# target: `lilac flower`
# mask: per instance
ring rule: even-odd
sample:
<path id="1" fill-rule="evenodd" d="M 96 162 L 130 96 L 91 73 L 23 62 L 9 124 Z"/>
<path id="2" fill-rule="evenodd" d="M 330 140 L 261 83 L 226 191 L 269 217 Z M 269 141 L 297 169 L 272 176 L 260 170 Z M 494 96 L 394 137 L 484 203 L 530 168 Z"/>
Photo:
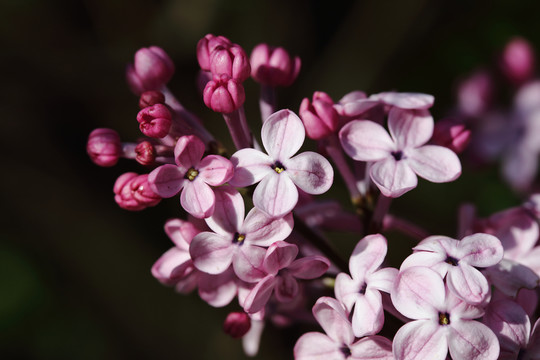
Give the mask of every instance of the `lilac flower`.
<path id="1" fill-rule="evenodd" d="M 298 294 L 298 286 L 297 279 L 314 279 L 323 275 L 328 269 L 330 264 L 328 260 L 321 256 L 310 256 L 295 260 L 298 253 L 298 248 L 296 245 L 287 243 L 282 241 L 278 241 L 271 245 L 266 252 L 262 261 L 260 268 L 265 276 L 256 284 L 247 296 L 243 306 L 245 311 L 249 313 L 254 313 L 260 311 L 266 304 L 272 294 L 274 293 L 279 302 L 291 302 Z"/>
<path id="2" fill-rule="evenodd" d="M 449 349 L 450 355 L 453 359 L 481 360 L 496 360 L 499 354 L 499 345 L 496 335 L 485 325 L 472 319 L 483 316 L 483 310 L 463 302 L 446 289 L 443 280 L 439 274 L 429 268 L 417 266 L 409 268 L 399 273 L 391 297 L 394 306 L 403 315 L 414 320 L 401 327 L 395 335 L 393 343 L 393 352 L 396 360 L 445 360 Z"/>
<path id="3" fill-rule="evenodd" d="M 295 206 L 298 200 L 298 192 L 297 187 L 309 194 L 322 194 L 330 188 L 333 180 L 333 170 L 329 162 L 322 156 L 313 152 L 304 152 L 292 157 L 301 147 L 305 138 L 305 130 L 300 119 L 291 110 L 280 110 L 269 117 L 263 125 L 262 130 L 262 140 L 264 148 L 268 151 L 268 155 L 251 148 L 242 149 L 233 154 L 231 160 L 235 166 L 235 174 L 229 183 L 237 187 L 244 187 L 260 182 L 253 195 L 253 202 L 255 206 L 271 216 L 276 217 L 282 216 L 290 212 Z"/>
<path id="4" fill-rule="evenodd" d="M 380 291 L 390 293 L 398 270 L 393 268 L 378 269 L 384 260 L 387 250 L 387 243 L 385 238 L 379 234 L 367 236 L 358 242 L 350 258 L 349 265 L 351 276 L 344 273 L 338 274 L 335 285 L 336 298 L 345 306 L 348 312 L 352 312 L 352 324 L 354 335 L 358 337 L 376 334 L 381 330 L 384 323 L 384 315 Z"/>
<path id="5" fill-rule="evenodd" d="M 414 253 L 405 259 L 401 266 L 400 271 L 417 266 L 426 266 L 437 272 L 442 277 L 446 277 L 447 286 L 458 297 L 468 303 L 477 305 L 483 303 L 489 295 L 489 286 L 485 276 L 474 267 L 487 267 L 497 264 L 502 258 L 504 250 L 499 240 L 490 234 L 477 233 L 464 238 L 460 241 L 443 236 L 431 236 L 423 240 L 414 249 Z"/>
<path id="6" fill-rule="evenodd" d="M 346 153 L 355 160 L 373 162 L 370 171 L 371 178 L 385 197 L 398 197 L 417 186 L 417 175 L 430 181 L 439 183 L 453 181 L 461 174 L 461 164 L 456 154 L 447 148 L 434 145 L 426 145 L 433 133 L 434 124 L 433 119 L 427 110 L 403 110 L 394 106 L 389 113 L 388 125 L 391 137 L 382 126 L 374 122 L 366 120 L 359 120 L 351 121 L 343 127 L 339 134 L 342 145 Z"/>
<path id="7" fill-rule="evenodd" d="M 369 97 L 370 100 L 376 100 L 381 102 L 388 106 L 397 107 L 401 109 L 408 110 L 418 110 L 427 109 L 432 107 L 434 102 L 434 97 L 428 94 L 407 92 L 395 92 L 385 92 L 374 94 Z"/>
<path id="8" fill-rule="evenodd" d="M 172 197 L 183 189 L 180 199 L 182 207 L 189 213 L 195 217 L 202 218 L 210 216 L 214 212 L 215 194 L 210 186 L 218 186 L 223 184 L 231 178 L 233 173 L 233 167 L 230 161 L 220 155 L 209 155 L 203 158 L 205 147 L 203 142 L 195 136 L 190 135 L 179 138 L 174 150 L 176 165 L 168 164 L 160 166 L 150 173 L 148 178 L 153 191 L 165 198 Z"/>
<path id="9" fill-rule="evenodd" d="M 232 264 L 235 272 L 240 279 L 250 282 L 254 282 L 261 278 L 262 272 L 257 267 L 256 258 L 261 259 L 266 251 L 263 247 L 284 239 L 291 233 L 293 225 L 292 213 L 282 218 L 272 218 L 255 208 L 250 211 L 244 221 L 244 204 L 242 196 L 232 187 L 227 186 L 216 189 L 216 204 L 215 213 L 205 221 L 214 232 L 203 232 L 194 237 L 190 247 L 190 254 L 196 267 L 201 271 L 211 274 L 219 274 L 226 270 Z"/>
<path id="10" fill-rule="evenodd" d="M 313 314 L 327 335 L 317 332 L 310 332 L 303 335 L 299 338 L 294 348 L 294 356 L 296 360 L 311 360 L 330 359 L 335 360 L 352 359 L 389 360 L 393 359 L 391 351 L 391 342 L 387 339 L 381 336 L 371 336 L 356 340 L 345 310 L 337 300 L 329 297 L 321 297 L 317 301 L 313 308 Z"/>

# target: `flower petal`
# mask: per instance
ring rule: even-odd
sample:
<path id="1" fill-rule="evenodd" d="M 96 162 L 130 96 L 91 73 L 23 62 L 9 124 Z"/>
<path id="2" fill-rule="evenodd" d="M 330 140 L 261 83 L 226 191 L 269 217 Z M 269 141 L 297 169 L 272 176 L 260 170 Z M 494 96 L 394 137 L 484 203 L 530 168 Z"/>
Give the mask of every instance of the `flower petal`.
<path id="1" fill-rule="evenodd" d="M 245 187 L 256 183 L 260 181 L 268 174 L 274 171 L 272 168 L 273 162 L 272 158 L 262 152 L 261 151 L 249 148 L 245 148 L 238 151 L 233 154 L 230 160 L 235 168 L 233 177 L 229 181 L 230 184 L 236 187 Z"/>
<path id="2" fill-rule="evenodd" d="M 301 120 L 296 114 L 289 110 L 280 110 L 269 116 L 263 125 L 261 134 L 263 145 L 270 157 L 277 161 L 283 161 L 293 156 L 301 147 L 305 139 L 305 130 Z"/>
<path id="3" fill-rule="evenodd" d="M 222 307 L 228 305 L 233 300 L 237 293 L 238 287 L 236 283 L 234 274 L 230 268 L 221 274 L 213 275 L 202 273 L 199 274 L 199 296 L 210 305 L 214 307 Z"/>
<path id="4" fill-rule="evenodd" d="M 231 162 L 227 159 L 221 156 L 217 155 L 208 155 L 201 161 L 198 168 L 199 172 L 198 176 L 202 178 L 206 183 L 212 186 L 219 186 L 230 180 L 234 172 L 234 168 Z"/>
<path id="5" fill-rule="evenodd" d="M 393 341 L 393 352 L 396 360 L 444 360 L 448 352 L 447 327 L 439 326 L 438 323 L 430 320 L 418 320 L 404 324 L 397 332 Z M 466 359 L 457 357 L 456 359 Z"/>
<path id="6" fill-rule="evenodd" d="M 350 346 L 351 353 L 353 359 L 364 360 L 393 360 L 394 358 L 392 352 L 392 342 L 388 339 L 384 337 L 380 336 L 370 336 L 361 339 Z"/>
<path id="7" fill-rule="evenodd" d="M 465 263 L 461 263 L 457 266 L 451 266 L 446 277 L 448 287 L 456 296 L 468 303 L 474 305 L 482 304 L 487 298 L 489 294 L 489 285 L 484 275 L 479 271 L 473 267 Z"/>
<path id="8" fill-rule="evenodd" d="M 288 269 L 296 278 L 303 279 L 314 279 L 319 277 L 323 275 L 328 269 L 330 265 L 329 260 L 322 256 L 315 255 L 302 258 L 296 260 L 290 265 Z"/>
<path id="9" fill-rule="evenodd" d="M 461 164 L 459 159 L 453 151 L 445 147 L 434 145 L 426 145 L 416 149 L 410 150 L 407 154 L 408 158 L 407 159 L 408 164 L 417 175 L 429 181 L 437 183 L 449 182 L 458 178 L 461 173 Z"/>
<path id="10" fill-rule="evenodd" d="M 360 291 L 364 283 L 357 280 L 351 278 L 348 274 L 344 273 L 339 273 L 336 277 L 334 289 L 336 298 L 343 304 L 348 312 L 351 312 L 356 301 L 361 296 Z"/>
<path id="11" fill-rule="evenodd" d="M 339 344 L 324 334 L 316 332 L 308 332 L 310 333 L 303 334 L 297 341 L 294 348 L 294 356 L 295 360 L 326 360 L 330 359 L 335 360 L 345 360 L 345 356 L 340 349 L 341 344 Z"/>
<path id="12" fill-rule="evenodd" d="M 214 233 L 208 232 L 203 232 L 195 236 L 190 246 L 190 255 L 196 268 L 204 272 L 211 274 L 219 274 L 225 271 L 231 265 L 236 246 L 232 243 L 232 239 L 228 239 Z"/>
<path id="13" fill-rule="evenodd" d="M 256 208 L 253 208 L 248 214 L 243 225 L 240 230 L 245 234 L 246 238 L 245 240 L 251 244 L 259 246 L 269 246 L 277 241 L 283 240 L 289 236 L 293 228 L 293 215 L 290 213 L 280 218 L 272 218 Z"/>
<path id="14" fill-rule="evenodd" d="M 499 353 L 499 343 L 494 333 L 485 325 L 479 322 L 470 320 L 472 321 L 462 321 L 454 322 L 449 326 L 448 345 L 452 359 L 485 360 L 497 360 Z"/>
<path id="15" fill-rule="evenodd" d="M 280 217 L 292 211 L 298 200 L 298 191 L 293 182 L 285 172 L 279 174 L 276 173 L 267 175 L 259 184 L 254 191 L 253 200 L 254 206 L 263 211 L 272 217 Z"/>
<path id="16" fill-rule="evenodd" d="M 192 266 L 191 258 L 189 252 L 173 247 L 164 253 L 154 264 L 151 269 L 151 272 L 154 277 L 162 283 L 166 285 L 174 285 L 178 280 L 182 278 L 188 266 Z"/>
<path id="17" fill-rule="evenodd" d="M 154 169 L 148 176 L 148 181 L 153 192 L 164 198 L 168 198 L 175 195 L 183 188 L 186 181 L 184 178 L 185 173 L 180 170 L 176 165 L 166 164 Z"/>
<path id="18" fill-rule="evenodd" d="M 373 163 L 370 170 L 371 178 L 380 190 L 383 195 L 389 197 L 396 198 L 413 189 L 417 186 L 417 177 L 409 165 L 407 160 L 397 161 L 392 157 Z"/>
<path id="19" fill-rule="evenodd" d="M 350 322 L 344 308 L 336 299 L 328 297 L 320 297 L 317 301 L 313 308 L 313 314 L 328 336 L 333 340 L 341 345 L 350 345 L 354 340 L 354 336 Z"/>
<path id="20" fill-rule="evenodd" d="M 280 302 L 290 302 L 295 299 L 298 294 L 299 285 L 296 279 L 288 272 L 283 272 L 285 273 L 276 277 L 277 282 L 275 288 L 275 295 L 276 299 Z"/>
<path id="21" fill-rule="evenodd" d="M 276 275 L 280 270 L 286 268 L 293 262 L 296 257 L 298 253 L 298 248 L 296 245 L 292 244 L 282 241 L 277 241 L 270 246 L 266 252 L 266 254 L 264 257 L 263 266 L 265 270 L 270 274 Z"/>
<path id="22" fill-rule="evenodd" d="M 256 282 L 263 278 L 268 274 L 263 270 L 262 265 L 263 260 L 266 253 L 266 250 L 260 247 L 247 244 L 243 244 L 233 257 L 233 266 L 235 274 L 242 280 L 248 282 Z"/>
<path id="23" fill-rule="evenodd" d="M 515 297 L 520 289 L 523 288 L 533 289 L 540 285 L 540 279 L 536 273 L 528 267 L 508 259 L 503 258 L 499 263 L 484 270 L 486 276 L 495 287 L 508 296 Z"/>
<path id="24" fill-rule="evenodd" d="M 384 260 L 387 252 L 387 240 L 382 234 L 373 234 L 365 237 L 358 242 L 353 251 L 349 261 L 349 267 L 351 276 L 355 279 L 361 282 L 365 282 L 366 275 L 370 274 L 377 270 Z"/>
<path id="25" fill-rule="evenodd" d="M 213 189 L 201 180 L 197 179 L 195 180 L 186 182 L 180 197 L 180 201 L 182 206 L 188 213 L 197 218 L 206 218 L 212 215 L 214 211 L 215 201 L 215 195 Z"/>
<path id="26" fill-rule="evenodd" d="M 274 289 L 276 282 L 276 278 L 272 275 L 268 275 L 257 283 L 249 293 L 246 298 L 243 305 L 244 310 L 248 313 L 255 313 L 263 309 L 266 304 L 270 298 Z"/>
<path id="27" fill-rule="evenodd" d="M 305 192 L 309 194 L 321 194 L 327 191 L 332 185 L 334 173 L 333 169 L 328 160 L 318 153 L 307 151 L 309 152 L 304 152 L 288 160 L 283 163 L 286 169 L 286 172 L 295 184 L 297 186 Z"/>
<path id="28" fill-rule="evenodd" d="M 367 120 L 355 120 L 348 123 L 340 130 L 339 135 L 341 144 L 345 152 L 353 159 L 359 161 L 377 161 L 389 157 L 391 152 L 396 150 L 396 146 L 386 130 L 380 125 L 374 122 Z"/>
<path id="29" fill-rule="evenodd" d="M 480 267 L 488 267 L 497 264 L 503 257 L 504 250 L 499 239 L 492 235 L 481 233 L 478 233 L 464 237 L 459 243 L 458 246 L 463 253 L 463 255 L 460 261 L 465 262 L 473 266 Z"/>
<path id="30" fill-rule="evenodd" d="M 531 327 L 530 321 L 524 309 L 512 300 L 504 299 L 490 302 L 482 322 L 489 327 L 494 332 L 498 339 L 502 350 L 517 354 L 521 348 L 525 349 L 528 343 Z"/>
<path id="31" fill-rule="evenodd" d="M 387 267 L 389 268 L 384 268 L 377 271 L 369 275 L 367 279 L 367 283 L 369 288 L 374 288 L 378 290 L 390 293 L 394 286 L 394 284 L 398 274 L 398 269 Z"/>
<path id="32" fill-rule="evenodd" d="M 205 146 L 203 142 L 197 137 L 193 135 L 187 135 L 179 138 L 177 142 L 174 150 L 175 158 L 176 163 L 183 173 L 186 173 L 190 168 L 194 167 L 196 168 L 202 158 L 205 150 Z"/>
<path id="33" fill-rule="evenodd" d="M 378 333 L 382 329 L 384 322 L 384 315 L 381 296 L 377 290 L 369 290 L 369 288 L 364 295 L 359 296 L 356 301 L 352 318 L 352 326 L 355 337 L 361 337 Z"/>
<path id="34" fill-rule="evenodd" d="M 168 236 L 173 242 L 177 248 L 187 251 L 189 250 L 189 246 L 194 236 L 201 232 L 195 225 L 190 222 L 184 220 L 178 219 L 171 219 L 166 222 L 164 226 L 165 231 Z"/>
<path id="35" fill-rule="evenodd" d="M 434 127 L 434 120 L 428 110 L 405 110 L 395 107 L 390 110 L 388 117 L 388 125 L 390 133 L 397 145 L 397 149 L 404 150 L 410 148 L 417 148 L 427 143 L 432 136 Z"/>
<path id="36" fill-rule="evenodd" d="M 224 186 L 216 188 L 214 191 L 215 197 L 215 207 L 213 215 L 205 220 L 210 229 L 219 234 L 226 236 L 232 235 L 240 229 L 244 220 L 245 211 L 243 197 L 236 189 L 231 186 Z"/>
<path id="37" fill-rule="evenodd" d="M 373 94 L 368 98 L 371 99 L 381 101 L 388 105 L 394 106 L 403 109 L 426 109 L 432 107 L 434 102 L 434 96 L 427 94 L 422 93 L 404 92 L 381 92 L 383 93 Z"/>

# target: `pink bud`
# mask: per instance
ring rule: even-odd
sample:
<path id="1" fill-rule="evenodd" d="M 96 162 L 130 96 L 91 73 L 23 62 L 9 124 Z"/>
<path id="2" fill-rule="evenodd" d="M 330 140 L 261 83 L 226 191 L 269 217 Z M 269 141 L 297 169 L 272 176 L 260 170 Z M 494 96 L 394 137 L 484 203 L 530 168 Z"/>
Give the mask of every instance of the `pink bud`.
<path id="1" fill-rule="evenodd" d="M 201 69 L 206 71 L 210 71 L 211 55 L 214 50 L 217 46 L 221 46 L 225 48 L 232 46 L 232 44 L 230 40 L 222 36 L 217 36 L 217 37 L 212 34 L 208 34 L 198 42 L 197 47 L 197 58 Z"/>
<path id="2" fill-rule="evenodd" d="M 231 113 L 236 110 L 241 106 L 242 106 L 245 100 L 245 94 L 243 86 L 237 81 L 224 74 L 220 75 L 214 75 L 213 80 L 207 83 L 203 92 L 203 98 L 206 105 L 215 112 L 225 113 L 226 114 Z"/>
<path id="3" fill-rule="evenodd" d="M 93 162 L 99 166 L 108 167 L 114 166 L 118 161 L 122 153 L 122 147 L 120 138 L 117 132 L 111 129 L 103 128 L 99 128 L 92 131 L 89 136 L 87 144 L 87 152 Z"/>
<path id="4" fill-rule="evenodd" d="M 147 207 L 154 206 L 160 202 L 161 198 L 151 190 L 148 181 L 148 174 L 139 175 L 132 172 L 121 175 L 116 181 L 114 186 L 115 200 L 120 207 L 127 210 L 136 211 L 142 210 Z"/>
<path id="5" fill-rule="evenodd" d="M 244 312 L 230 312 L 225 320 L 223 327 L 224 332 L 234 338 L 240 338 L 244 336 L 248 332 L 251 327 L 251 320 L 249 316 Z"/>
<path id="6" fill-rule="evenodd" d="M 218 75 L 225 74 L 239 82 L 242 82 L 249 78 L 251 71 L 249 60 L 244 50 L 239 46 L 235 44 L 227 47 L 219 46 L 215 47 L 215 48 L 210 55 L 210 69 L 213 75 Z"/>
<path id="7" fill-rule="evenodd" d="M 478 70 L 459 84 L 458 93 L 458 101 L 460 109 L 462 112 L 469 116 L 481 116 L 490 106 L 493 95 L 493 81 L 489 73 L 484 70 Z"/>
<path id="8" fill-rule="evenodd" d="M 251 53 L 251 62 L 252 70 L 251 75 L 257 82 L 274 87 L 279 86 L 290 86 L 298 76 L 301 66 L 301 61 L 299 57 L 292 59 L 288 53 L 284 48 L 280 47 L 275 48 L 263 43 L 256 46 Z"/>
<path id="9" fill-rule="evenodd" d="M 339 118 L 338 114 L 334 107 L 334 103 L 328 94 L 321 92 L 315 92 L 311 104 L 308 98 L 304 98 L 300 106 L 299 114 L 305 128 L 308 137 L 315 140 L 319 140 L 336 131 Z"/>
<path id="10" fill-rule="evenodd" d="M 143 165 L 149 165 L 154 163 L 155 159 L 155 149 L 153 145 L 148 141 L 143 141 L 136 146 L 135 151 L 136 157 L 136 161 Z"/>
<path id="11" fill-rule="evenodd" d="M 150 91 L 146 91 L 141 94 L 139 101 L 139 108 L 142 109 L 157 104 L 165 104 L 165 98 L 164 94 L 159 91 L 152 90 Z"/>
<path id="12" fill-rule="evenodd" d="M 171 126 L 172 118 L 171 113 L 165 105 L 159 104 L 155 104 L 155 105 L 144 108 L 137 115 L 137 119 L 141 132 L 147 136 L 154 138 L 163 138 L 168 134 Z"/>
<path id="13" fill-rule="evenodd" d="M 464 151 L 471 138 L 471 131 L 459 120 L 451 118 L 447 118 L 436 122 L 435 125 L 431 143 L 446 147 L 458 154 Z"/>
<path id="14" fill-rule="evenodd" d="M 502 70 L 509 80 L 517 84 L 521 84 L 532 78 L 534 72 L 535 54 L 529 42 L 522 38 L 517 37 L 508 42 L 503 52 L 501 59 L 501 66 Z"/>
<path id="15" fill-rule="evenodd" d="M 156 46 L 152 46 L 148 48 L 142 48 L 135 53 L 134 64 L 129 64 L 126 70 L 126 75 L 127 81 L 132 91 L 136 94 L 140 94 L 145 91 L 152 90 L 158 90 L 164 86 L 173 76 L 175 69 L 172 59 L 167 54 L 164 50 Z"/>

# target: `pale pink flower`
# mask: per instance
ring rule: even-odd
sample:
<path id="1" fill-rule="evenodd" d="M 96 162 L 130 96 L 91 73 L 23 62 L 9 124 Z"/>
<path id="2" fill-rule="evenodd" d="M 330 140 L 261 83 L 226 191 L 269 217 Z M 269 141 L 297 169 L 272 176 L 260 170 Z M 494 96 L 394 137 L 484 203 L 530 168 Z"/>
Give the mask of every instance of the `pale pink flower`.
<path id="1" fill-rule="evenodd" d="M 336 298 L 345 306 L 348 312 L 352 314 L 352 323 L 353 331 L 356 337 L 376 334 L 381 330 L 384 323 L 384 314 L 380 290 L 389 293 L 399 270 L 392 268 L 379 269 L 387 253 L 387 242 L 383 235 L 376 234 L 367 236 L 358 242 L 349 261 L 350 276 L 344 272 L 337 275 L 335 286 Z"/>
<path id="2" fill-rule="evenodd" d="M 260 182 L 254 191 L 253 202 L 255 206 L 270 215 L 276 217 L 282 216 L 292 211 L 298 200 L 298 192 L 297 187 L 309 194 L 321 194 L 327 191 L 333 183 L 333 170 L 329 162 L 320 154 L 313 152 L 304 152 L 293 157 L 303 144 L 305 137 L 305 130 L 301 120 L 291 110 L 280 110 L 269 117 L 263 125 L 262 130 L 262 143 L 268 154 L 249 148 L 242 149 L 233 154 L 231 160 L 235 166 L 235 174 L 229 183 L 237 187 L 244 187 Z"/>
<path id="3" fill-rule="evenodd" d="M 425 266 L 437 272 L 442 278 L 446 277 L 447 286 L 454 294 L 467 303 L 478 305 L 486 301 L 490 293 L 489 285 L 485 277 L 476 267 L 484 268 L 495 265 L 502 259 L 504 251 L 500 241 L 493 235 L 478 233 L 463 238 L 461 241 L 442 236 L 431 236 L 425 239 L 413 248 L 414 253 L 407 257 L 401 265 L 400 272 L 410 267 Z"/>
<path id="4" fill-rule="evenodd" d="M 449 349 L 450 355 L 453 359 L 482 360 L 497 360 L 499 353 L 499 344 L 496 336 L 485 324 L 472 320 L 483 316 L 482 308 L 472 306 L 462 301 L 445 288 L 443 280 L 439 274 L 429 268 L 416 266 L 409 268 L 399 273 L 395 286 L 391 294 L 392 301 L 396 309 L 405 316 L 414 320 L 401 327 L 395 335 L 393 343 L 393 352 L 396 360 L 445 360 Z"/>
<path id="5" fill-rule="evenodd" d="M 323 275 L 328 269 L 330 264 L 328 260 L 321 256 L 311 256 L 302 258 L 295 260 L 298 253 L 298 248 L 296 245 L 287 243 L 283 241 L 279 241 L 272 244 L 267 250 L 261 262 L 260 269 L 262 271 L 261 278 L 258 282 L 248 294 L 243 305 L 245 311 L 249 313 L 254 313 L 260 311 L 266 304 L 273 292 L 279 302 L 291 302 L 294 298 L 298 296 L 299 290 L 297 279 L 314 279 Z"/>
<path id="6" fill-rule="evenodd" d="M 393 359 L 391 348 L 392 346 L 391 341 L 381 336 L 372 336 L 366 337 L 356 340 L 349 320 L 346 311 L 341 304 L 335 299 L 328 297 L 321 297 L 317 301 L 313 308 L 313 314 L 325 332 L 326 334 L 315 332 L 310 332 L 303 335 L 298 339 L 294 348 L 294 356 L 296 360 L 317 360 L 328 359 L 337 360 L 352 359 L 389 360 Z"/>
<path id="7" fill-rule="evenodd" d="M 178 139 L 174 151 L 176 165 L 168 164 L 160 166 L 150 173 L 148 179 L 153 190 L 162 197 L 167 198 L 175 195 L 183 189 L 180 198 L 182 207 L 189 213 L 198 218 L 208 217 L 213 213 L 215 200 L 214 192 L 210 186 L 219 186 L 228 181 L 233 176 L 233 167 L 230 161 L 220 155 L 209 155 L 203 158 L 205 147 L 204 143 L 196 136 L 188 135 Z"/>
<path id="8" fill-rule="evenodd" d="M 257 259 L 261 259 L 267 251 L 263 247 L 269 246 L 273 243 L 284 239 L 291 233 L 293 226 L 292 214 L 276 219 L 270 217 L 256 208 L 252 209 L 244 220 L 244 204 L 242 196 L 233 188 L 229 186 L 216 189 L 216 206 L 214 214 L 205 220 L 213 232 L 203 232 L 194 237 L 190 247 L 190 253 L 195 265 L 199 270 L 211 274 L 219 274 L 228 269 L 231 263 L 237 276 L 244 281 L 253 282 L 261 278 L 263 274 L 258 267 Z"/>
<path id="9" fill-rule="evenodd" d="M 359 120 L 351 121 L 342 128 L 339 135 L 344 151 L 355 160 L 372 162 L 370 173 L 371 178 L 385 197 L 398 197 L 417 186 L 417 175 L 430 181 L 438 183 L 453 181 L 461 174 L 461 164 L 456 154 L 447 148 L 435 145 L 425 145 L 432 136 L 434 127 L 433 119 L 427 110 L 403 110 L 394 106 L 390 111 L 388 120 L 389 134 L 380 124 L 367 120 Z"/>

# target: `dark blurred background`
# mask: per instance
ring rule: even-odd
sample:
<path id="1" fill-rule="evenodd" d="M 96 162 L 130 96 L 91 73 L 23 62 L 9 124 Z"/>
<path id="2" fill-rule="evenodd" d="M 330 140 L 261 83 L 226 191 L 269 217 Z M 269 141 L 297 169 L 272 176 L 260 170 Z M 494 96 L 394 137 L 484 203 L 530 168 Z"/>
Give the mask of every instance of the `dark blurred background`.
<path id="1" fill-rule="evenodd" d="M 388 90 L 425 92 L 437 97 L 433 113 L 437 119 L 453 108 L 455 81 L 480 66 L 494 64 L 497 53 L 512 36 L 523 36 L 540 50 L 539 1 L 399 0 L 337 1 L 161 0 L 4 0 L 0 6 L 0 49 L 3 174 L 2 179 L 2 219 L 0 251 L 0 359 L 244 359 L 240 341 L 232 340 L 220 330 L 226 313 L 238 307 L 234 304 L 224 310 L 211 308 L 194 295 L 182 296 L 158 283 L 150 274 L 151 264 L 172 245 L 162 230 L 165 219 L 181 215 L 177 197 L 158 206 L 138 213 L 123 211 L 113 201 L 112 186 L 117 176 L 126 171 L 146 172 L 143 167 L 125 160 L 114 168 L 102 169 L 91 163 L 85 151 L 86 137 L 96 126 L 117 129 L 124 141 L 135 140 L 139 135 L 136 119 L 137 98 L 129 92 L 124 80 L 124 68 L 138 48 L 158 44 L 170 54 L 178 69 L 169 87 L 185 105 L 218 131 L 225 129 L 221 117 L 206 109 L 195 87 L 197 68 L 195 49 L 197 41 L 207 33 L 225 35 L 249 51 L 260 42 L 283 46 L 302 58 L 302 71 L 295 85 L 279 93 L 280 106 L 297 110 L 303 97 L 310 97 L 314 90 L 326 91 L 336 100 L 349 91 L 360 89 L 370 93 Z M 476 170 L 465 167 L 463 177 L 451 184 L 436 185 L 422 181 L 417 189 L 395 201 L 391 211 L 418 222 L 433 232 L 455 235 L 456 209 L 461 200 L 476 202 L 482 215 L 519 203 L 518 197 L 498 180 L 498 167 Z M 299 334 L 298 330 L 281 330 L 268 325 L 263 336 L 259 359 L 293 358 L 291 349 Z M 248 79 L 246 113 L 254 124 L 258 124 L 258 86 Z M 405 239 L 400 247 L 390 241 L 390 249 L 408 254 L 412 241 Z M 345 244 L 337 238 L 337 245 L 350 250 L 355 242 Z"/>

